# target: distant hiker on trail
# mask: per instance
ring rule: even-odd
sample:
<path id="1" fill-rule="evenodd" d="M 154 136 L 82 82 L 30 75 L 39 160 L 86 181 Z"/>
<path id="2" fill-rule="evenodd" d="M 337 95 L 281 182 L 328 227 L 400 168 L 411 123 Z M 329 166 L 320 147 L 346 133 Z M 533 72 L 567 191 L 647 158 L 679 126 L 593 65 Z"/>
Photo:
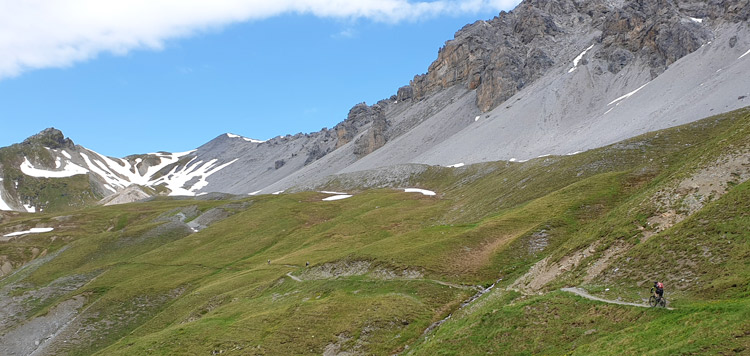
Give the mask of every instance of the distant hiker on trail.
<path id="1" fill-rule="evenodd" d="M 661 300 L 661 299 L 663 296 L 663 292 L 664 286 L 662 282 L 654 281 L 654 285 L 653 290 L 654 288 L 654 294 L 657 299 L 657 300 Z"/>

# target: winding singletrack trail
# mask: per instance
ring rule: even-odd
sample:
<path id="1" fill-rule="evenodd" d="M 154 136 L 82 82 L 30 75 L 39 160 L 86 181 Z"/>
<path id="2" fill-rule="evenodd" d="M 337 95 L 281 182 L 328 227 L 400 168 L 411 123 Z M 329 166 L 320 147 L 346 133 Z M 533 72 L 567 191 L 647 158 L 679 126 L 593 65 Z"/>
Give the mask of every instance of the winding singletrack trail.
<path id="1" fill-rule="evenodd" d="M 647 308 L 651 308 L 651 306 L 647 304 L 642 304 L 612 300 L 602 298 L 594 296 L 590 294 L 584 290 L 580 288 L 575 287 L 569 288 L 561 288 L 562 291 L 572 293 L 580 296 L 587 299 L 612 304 L 632 306 L 639 307 Z M 666 309 L 671 310 L 675 310 L 668 306 Z"/>

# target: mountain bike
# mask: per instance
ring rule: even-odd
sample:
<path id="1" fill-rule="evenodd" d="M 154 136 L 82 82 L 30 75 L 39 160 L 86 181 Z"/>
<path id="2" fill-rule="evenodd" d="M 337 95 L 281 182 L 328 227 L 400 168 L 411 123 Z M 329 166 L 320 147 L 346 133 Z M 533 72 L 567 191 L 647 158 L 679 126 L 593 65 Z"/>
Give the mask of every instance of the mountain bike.
<path id="1" fill-rule="evenodd" d="M 663 308 L 666 308 L 667 302 L 666 298 L 662 296 L 661 298 L 657 298 L 654 294 L 654 289 L 652 286 L 651 291 L 651 295 L 649 299 L 649 304 L 652 308 L 653 307 L 659 306 Z"/>

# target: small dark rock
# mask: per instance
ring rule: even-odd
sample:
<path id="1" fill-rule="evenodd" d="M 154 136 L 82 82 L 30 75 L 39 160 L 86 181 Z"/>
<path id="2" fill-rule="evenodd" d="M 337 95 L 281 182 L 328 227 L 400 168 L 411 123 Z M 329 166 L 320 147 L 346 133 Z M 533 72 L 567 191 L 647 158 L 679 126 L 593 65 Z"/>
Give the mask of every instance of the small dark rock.
<path id="1" fill-rule="evenodd" d="M 730 48 L 734 48 L 736 46 L 738 39 L 736 35 L 730 38 L 729 43 Z"/>

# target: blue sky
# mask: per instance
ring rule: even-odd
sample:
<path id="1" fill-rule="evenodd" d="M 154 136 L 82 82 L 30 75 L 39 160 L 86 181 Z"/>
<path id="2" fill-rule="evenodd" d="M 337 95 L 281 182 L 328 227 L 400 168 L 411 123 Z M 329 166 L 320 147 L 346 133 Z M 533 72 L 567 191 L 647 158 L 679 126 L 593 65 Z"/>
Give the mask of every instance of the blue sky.
<path id="1" fill-rule="evenodd" d="M 230 8 L 217 19 L 204 19 L 206 11 L 184 14 L 184 22 L 164 25 L 161 16 L 128 19 L 126 15 L 93 13 L 80 15 L 78 9 L 73 20 L 58 19 L 64 11 L 57 9 L 37 18 L 38 23 L 62 22 L 65 30 L 41 29 L 20 44 L 10 42 L 0 35 L 0 146 L 7 146 L 49 127 L 59 128 L 77 143 L 106 155 L 121 157 L 131 154 L 164 151 L 179 152 L 193 149 L 225 132 L 261 139 L 330 127 L 345 119 L 349 108 L 360 102 L 375 103 L 394 94 L 416 74 L 424 73 L 445 41 L 465 24 L 496 16 L 500 9 L 510 10 L 519 1 L 437 1 L 421 3 L 402 0 L 380 1 L 347 8 L 323 1 L 307 1 L 309 8 L 271 9 L 251 5 L 244 17 L 238 7 Z M 4 25 L 0 14 L 0 34 L 16 31 L 28 33 L 27 28 Z M 77 28 L 69 24 L 87 23 L 88 17 L 108 19 Z M 16 15 L 39 14 L 39 9 L 18 9 Z M 397 6 L 383 9 L 379 7 L 390 1 Z M 436 9 L 426 8 L 440 3 L 444 6 Z M 134 24 L 151 24 L 144 29 Z"/>

